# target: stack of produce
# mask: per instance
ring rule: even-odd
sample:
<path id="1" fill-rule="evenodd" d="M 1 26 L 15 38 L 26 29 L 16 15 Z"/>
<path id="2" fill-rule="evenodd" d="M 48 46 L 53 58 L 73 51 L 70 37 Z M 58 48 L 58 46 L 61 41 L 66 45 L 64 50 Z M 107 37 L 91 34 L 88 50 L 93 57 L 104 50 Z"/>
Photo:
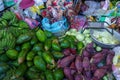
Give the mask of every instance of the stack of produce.
<path id="1" fill-rule="evenodd" d="M 107 79 L 106 74 L 109 78 L 108 73 L 111 73 L 112 57 L 113 59 L 114 54 L 112 51 L 105 49 L 100 49 L 96 51 L 96 45 L 89 44 L 85 44 L 84 39 L 87 37 L 84 33 L 84 38 L 80 40 L 77 36 L 73 35 L 66 35 L 62 37 L 59 38 L 54 36 L 51 32 L 45 30 L 45 31 L 42 30 L 38 28 L 31 30 L 30 30 L 28 25 L 23 21 L 19 21 L 16 17 L 12 12 L 6 12 L 0 19 L 0 30 L 1 28 L 0 35 L 0 80 L 65 80 L 63 79 L 72 80 L 90 80 L 90 79 L 94 80 L 98 80 L 104 77 Z M 90 43 L 91 41 L 87 42 Z"/>
<path id="2" fill-rule="evenodd" d="M 105 80 L 107 79 L 103 79 L 105 78 L 109 79 L 107 78 L 111 77 L 112 67 L 112 60 L 114 56 L 114 52 L 110 50 L 104 49 L 100 52 L 95 51 L 94 46 L 93 48 L 93 43 L 90 43 L 90 45 L 89 43 L 83 51 L 82 55 L 78 55 L 75 51 L 71 51 L 70 49 L 64 50 L 64 57 L 58 61 L 58 67 L 63 68 L 65 76 L 68 80 Z M 111 79 L 113 80 L 113 78 Z"/>

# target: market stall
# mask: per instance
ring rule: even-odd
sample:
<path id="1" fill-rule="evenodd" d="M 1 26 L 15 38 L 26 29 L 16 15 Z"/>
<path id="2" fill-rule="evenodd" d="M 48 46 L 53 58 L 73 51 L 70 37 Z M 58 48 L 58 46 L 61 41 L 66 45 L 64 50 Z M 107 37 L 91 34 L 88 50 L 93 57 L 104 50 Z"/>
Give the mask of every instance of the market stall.
<path id="1" fill-rule="evenodd" d="M 119 63 L 120 57 L 120 2 L 116 1 L 104 0 L 84 0 L 86 1 L 80 0 L 1 0 L 0 3 L 0 80 L 120 80 L 120 61 Z"/>

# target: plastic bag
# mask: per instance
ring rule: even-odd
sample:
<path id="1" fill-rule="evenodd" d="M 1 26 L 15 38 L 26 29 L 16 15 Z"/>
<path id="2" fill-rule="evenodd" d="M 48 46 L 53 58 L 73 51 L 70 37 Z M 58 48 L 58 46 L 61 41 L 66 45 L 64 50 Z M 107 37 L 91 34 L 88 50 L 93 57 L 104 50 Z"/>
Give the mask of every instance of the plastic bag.
<path id="1" fill-rule="evenodd" d="M 82 28 L 85 24 L 86 20 L 86 17 L 82 16 L 75 16 L 71 22 L 71 23 L 70 27 L 73 28 L 77 29 L 78 30 Z"/>
<path id="2" fill-rule="evenodd" d="M 69 28 L 68 23 L 65 17 L 62 17 L 62 19 L 52 23 L 51 22 L 48 18 L 43 18 L 42 23 L 42 28 L 45 30 L 47 30 L 51 32 L 57 36 L 60 36 L 64 34 L 67 30 Z"/>
<path id="3" fill-rule="evenodd" d="M 9 7 L 15 4 L 14 1 L 15 0 L 3 0 L 6 7 Z"/>
<path id="4" fill-rule="evenodd" d="M 2 0 L 0 2 L 0 11 L 4 10 L 4 5 Z"/>
<path id="5" fill-rule="evenodd" d="M 85 12 L 84 10 L 83 14 L 87 15 L 91 15 L 95 12 L 94 11 L 100 8 L 100 3 L 99 2 L 91 1 L 85 1 L 85 4 L 89 7 Z M 94 5 L 93 6 L 93 4 L 94 4 Z"/>
<path id="6" fill-rule="evenodd" d="M 114 77 L 115 75 L 116 80 L 120 80 L 120 61 L 119 63 L 120 57 L 120 47 L 116 47 L 112 50 L 115 52 L 115 55 L 113 59 L 113 68 L 112 66 Z"/>

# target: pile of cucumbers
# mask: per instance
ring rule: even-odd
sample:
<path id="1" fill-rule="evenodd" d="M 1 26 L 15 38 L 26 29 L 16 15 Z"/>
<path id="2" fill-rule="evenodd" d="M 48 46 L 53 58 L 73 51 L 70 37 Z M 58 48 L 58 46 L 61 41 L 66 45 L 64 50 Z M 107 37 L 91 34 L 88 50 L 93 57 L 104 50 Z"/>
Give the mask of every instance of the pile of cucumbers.
<path id="1" fill-rule="evenodd" d="M 74 36 L 69 36 L 69 35 L 59 38 L 55 36 L 50 32 L 45 30 L 45 31 L 42 30 L 38 28 L 36 29 L 30 30 L 28 25 L 23 21 L 21 21 L 17 20 L 17 19 L 13 13 L 8 11 L 0 18 L 0 28 L 1 30 L 0 35 L 0 80 L 63 80 L 64 78 L 64 74 L 62 69 L 57 67 L 57 62 L 62 58 L 65 56 L 62 51 L 67 48 L 72 48 L 76 49 L 80 54 L 82 48 L 84 47 L 83 42 L 82 44 L 78 44 L 81 42 L 78 42 Z M 1 47 L 3 45 L 5 46 Z"/>
<path id="2" fill-rule="evenodd" d="M 57 68 L 57 61 L 63 57 L 64 55 L 62 52 L 63 49 L 70 48 L 75 48 L 75 46 L 76 38 L 72 36 L 66 36 L 62 38 L 59 39 L 52 34 L 52 33 L 48 31 L 44 31 L 40 29 L 39 28 L 36 32 L 32 32 L 27 34 L 22 34 L 17 38 L 16 39 L 16 43 L 15 48 L 9 49 L 5 52 L 6 53 L 1 54 L 0 60 L 1 64 L 5 64 L 5 66 L 1 66 L 0 64 L 0 68 L 2 68 L 3 68 L 3 73 L 0 74 L 3 76 L 1 76 L 3 80 L 10 78 L 8 79 L 10 80 L 18 80 L 22 78 L 23 78 L 26 80 L 63 80 L 64 76 L 63 70 L 59 68 Z M 14 73 L 10 76 L 10 74 L 6 74 L 12 72 Z M 1 71 L 2 69 L 0 69 Z M 3 74 L 5 75 L 2 75 Z"/>

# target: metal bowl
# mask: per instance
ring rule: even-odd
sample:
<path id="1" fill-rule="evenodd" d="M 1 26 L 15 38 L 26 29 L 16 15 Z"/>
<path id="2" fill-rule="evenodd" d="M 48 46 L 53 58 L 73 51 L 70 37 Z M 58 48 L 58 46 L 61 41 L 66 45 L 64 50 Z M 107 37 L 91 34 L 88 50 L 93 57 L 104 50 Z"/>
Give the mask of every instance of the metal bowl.
<path id="1" fill-rule="evenodd" d="M 119 44 L 106 44 L 99 41 L 93 36 L 94 32 L 95 29 L 90 29 L 90 33 L 92 40 L 93 38 L 93 42 L 94 42 L 100 46 L 104 48 L 113 48 L 117 46 L 120 46 L 120 42 Z M 117 39 L 118 39 L 119 43 L 120 41 L 120 35 L 117 31 L 113 30 L 113 37 Z M 110 31 L 112 31 L 112 29 L 108 28 L 106 28 Z M 101 30 L 100 28 L 100 31 L 104 31 L 106 29 L 102 30 L 104 29 Z M 99 31 L 98 28 L 97 31 Z"/>

